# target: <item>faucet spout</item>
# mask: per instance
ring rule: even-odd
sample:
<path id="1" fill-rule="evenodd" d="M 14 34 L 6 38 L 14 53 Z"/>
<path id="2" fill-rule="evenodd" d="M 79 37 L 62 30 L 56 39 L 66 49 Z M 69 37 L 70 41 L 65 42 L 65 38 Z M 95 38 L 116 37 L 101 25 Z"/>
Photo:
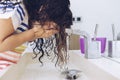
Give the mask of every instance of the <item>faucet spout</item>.
<path id="1" fill-rule="evenodd" d="M 66 29 L 66 33 L 68 33 L 68 35 L 71 35 L 71 34 L 76 34 L 76 35 L 79 35 L 84 37 L 84 40 L 85 42 L 84 43 L 85 44 L 84 47 L 85 47 L 85 58 L 97 58 L 97 57 L 100 57 L 100 49 L 99 48 L 100 48 L 100 43 L 98 41 L 92 41 L 90 35 L 88 33 L 84 31 L 81 31 L 81 30 L 76 30 L 74 29 L 73 31 L 72 29 Z M 95 50 L 91 49 L 91 47 L 95 47 L 96 48 Z M 95 54 L 93 54 L 94 52 Z M 98 54 L 96 54 L 97 52 Z M 93 52 L 93 51 L 95 51 Z M 90 53 L 88 54 L 88 53 Z M 96 50 L 96 51 L 95 50 Z"/>
<path id="2" fill-rule="evenodd" d="M 85 49 L 84 47 L 85 50 L 85 56 L 87 59 L 88 55 L 88 51 L 91 41 L 90 43 L 91 40 L 89 34 L 84 31 L 77 30 L 73 30 L 73 32 L 71 33 L 78 35 L 85 37 L 84 38 L 85 43 L 84 41 L 84 45 Z"/>
<path id="3" fill-rule="evenodd" d="M 68 35 L 74 34 L 79 35 L 84 37 L 85 43 L 85 58 L 87 56 L 88 52 L 88 48 L 90 44 L 90 40 L 91 42 L 89 34 L 84 31 L 77 30 L 67 29 L 66 28 L 66 33 L 68 33 Z"/>

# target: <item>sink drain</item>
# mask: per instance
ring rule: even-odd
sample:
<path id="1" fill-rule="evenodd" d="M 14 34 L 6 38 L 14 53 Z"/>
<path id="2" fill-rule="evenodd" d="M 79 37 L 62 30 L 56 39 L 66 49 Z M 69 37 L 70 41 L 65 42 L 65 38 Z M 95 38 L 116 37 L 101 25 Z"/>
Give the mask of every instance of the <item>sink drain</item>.
<path id="1" fill-rule="evenodd" d="M 80 72 L 80 70 L 70 69 L 71 70 L 66 70 L 62 72 L 62 75 L 64 75 L 64 78 L 68 80 L 76 80 L 80 75 L 81 70 Z"/>

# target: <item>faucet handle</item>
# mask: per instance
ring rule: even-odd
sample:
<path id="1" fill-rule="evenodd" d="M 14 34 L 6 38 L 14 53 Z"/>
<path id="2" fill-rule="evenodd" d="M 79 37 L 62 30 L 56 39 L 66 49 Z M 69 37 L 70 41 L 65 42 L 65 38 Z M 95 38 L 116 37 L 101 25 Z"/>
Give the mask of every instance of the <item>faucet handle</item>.
<path id="1" fill-rule="evenodd" d="M 73 32 L 73 30 L 69 28 L 66 28 L 65 31 L 68 35 L 71 35 Z"/>

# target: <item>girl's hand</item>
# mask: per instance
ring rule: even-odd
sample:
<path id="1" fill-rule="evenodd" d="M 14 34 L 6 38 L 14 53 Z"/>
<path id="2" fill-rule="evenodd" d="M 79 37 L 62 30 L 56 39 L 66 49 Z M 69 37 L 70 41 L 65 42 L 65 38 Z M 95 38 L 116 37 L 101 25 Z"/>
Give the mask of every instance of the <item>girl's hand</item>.
<path id="1" fill-rule="evenodd" d="M 58 30 L 55 29 L 51 27 L 49 27 L 46 25 L 42 26 L 42 27 L 39 25 L 35 25 L 33 28 L 33 29 L 35 33 L 35 39 L 40 38 L 46 38 L 50 37 L 55 34 L 58 33 Z"/>

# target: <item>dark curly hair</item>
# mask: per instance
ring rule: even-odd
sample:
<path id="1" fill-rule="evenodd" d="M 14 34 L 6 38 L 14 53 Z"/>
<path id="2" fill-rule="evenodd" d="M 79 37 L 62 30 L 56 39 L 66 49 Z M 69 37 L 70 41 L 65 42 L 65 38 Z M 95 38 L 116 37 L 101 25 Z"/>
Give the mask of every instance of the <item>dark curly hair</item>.
<path id="1" fill-rule="evenodd" d="M 41 58 L 43 57 L 45 53 L 49 53 L 47 55 L 49 56 L 50 55 L 50 51 L 49 50 L 45 52 L 46 49 L 44 51 L 43 49 L 46 45 L 46 48 L 47 48 L 54 44 L 53 40 L 55 39 L 56 43 L 55 41 L 55 46 L 52 46 L 51 49 L 54 50 L 54 53 L 57 58 L 57 60 L 56 64 L 60 65 L 65 64 L 66 64 L 67 60 L 67 55 L 68 57 L 67 53 L 66 38 L 65 28 L 70 28 L 70 27 L 72 24 L 72 13 L 70 9 L 70 1 L 68 0 L 33 0 L 35 1 L 29 0 L 23 0 L 23 2 L 25 6 L 27 11 L 28 11 L 29 21 L 29 26 L 33 27 L 32 26 L 35 21 L 36 21 L 43 25 L 46 23 L 44 22 L 51 22 L 51 21 L 56 23 L 58 25 L 59 29 L 59 33 L 54 35 L 56 36 L 51 38 L 50 38 L 45 41 L 41 38 L 34 41 L 36 46 L 35 45 L 34 52 L 36 55 L 37 57 L 38 53 L 39 53 L 43 52 L 42 53 L 39 58 L 40 63 L 41 62 Z"/>
<path id="2" fill-rule="evenodd" d="M 56 34 L 50 38 L 44 39 L 45 38 L 40 38 L 33 41 L 34 45 L 33 51 L 36 56 L 35 56 L 36 58 L 39 54 L 39 60 L 42 64 L 43 63 L 41 59 L 46 53 L 49 58 L 53 53 L 53 57 L 56 62 L 56 65 L 60 66 L 66 64 L 67 62 L 68 56 L 67 51 L 66 38 L 67 34 L 65 32 L 65 28 L 70 28 L 70 27 L 72 24 L 72 13 L 70 9 L 70 1 L 68 0 L 23 0 L 23 4 L 24 4 L 26 9 L 28 13 L 28 21 L 30 28 L 32 28 L 34 24 L 34 22 L 38 22 L 42 25 L 43 25 L 47 22 L 52 22 L 56 23 L 59 28 L 59 32 L 60 33 Z"/>

